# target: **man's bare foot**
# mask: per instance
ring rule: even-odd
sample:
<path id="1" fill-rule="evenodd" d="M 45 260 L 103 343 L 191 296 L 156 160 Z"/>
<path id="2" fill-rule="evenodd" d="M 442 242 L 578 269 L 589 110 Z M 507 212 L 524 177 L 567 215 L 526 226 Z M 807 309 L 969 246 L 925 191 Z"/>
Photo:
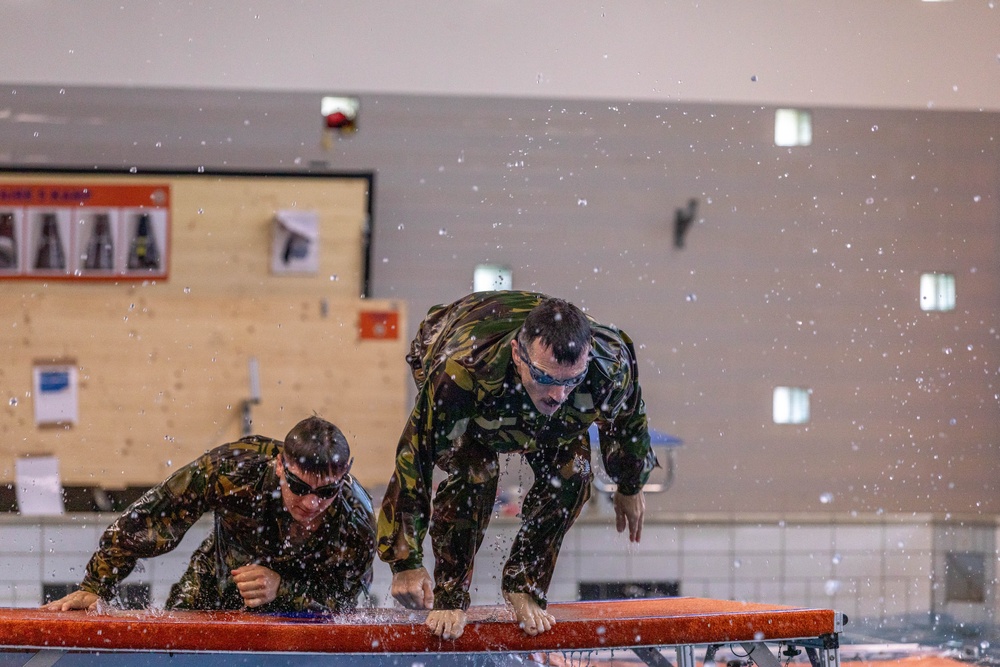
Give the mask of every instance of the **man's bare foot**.
<path id="1" fill-rule="evenodd" d="M 536 636 L 551 629 L 556 624 L 553 616 L 539 606 L 532 596 L 524 593 L 504 592 L 504 597 L 513 608 L 516 620 L 520 628 L 529 636 Z"/>
<path id="2" fill-rule="evenodd" d="M 425 624 L 434 634 L 444 639 L 454 640 L 459 638 L 463 633 L 467 618 L 465 612 L 461 610 L 432 610 L 428 614 Z"/>

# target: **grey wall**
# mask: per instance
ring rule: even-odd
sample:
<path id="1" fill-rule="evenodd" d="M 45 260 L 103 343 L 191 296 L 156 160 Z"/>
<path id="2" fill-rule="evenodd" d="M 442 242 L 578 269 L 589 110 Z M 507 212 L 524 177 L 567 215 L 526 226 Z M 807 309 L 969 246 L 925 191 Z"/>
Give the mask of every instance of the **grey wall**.
<path id="1" fill-rule="evenodd" d="M 86 3 L 34 0 L 0 4 L 5 37 L 0 43 L 0 81 L 19 84 L 347 92 L 441 95 L 636 100 L 963 110 L 1000 110 L 999 9 L 993 0 L 946 2 L 843 0 L 714 0 L 606 2 L 602 0 L 504 0 L 458 0 L 333 3 L 323 0 L 257 0 L 251 6 L 240 3 L 160 3 L 90 0 Z"/>
<path id="2" fill-rule="evenodd" d="M 515 287 L 563 295 L 628 331 L 639 344 L 642 386 L 653 426 L 683 439 L 674 489 L 650 501 L 654 509 L 737 512 L 757 511 L 997 513 L 1000 500 L 992 464 L 997 457 L 998 407 L 998 115 L 988 113 L 814 108 L 814 145 L 791 149 L 773 146 L 773 108 L 757 106 L 381 95 L 363 96 L 360 130 L 324 150 L 316 117 L 317 96 L 308 93 L 96 89 L 17 86 L 0 93 L 2 160 L 9 166 L 290 170 L 375 170 L 372 297 L 404 299 L 410 306 L 409 332 L 426 308 L 468 292 L 474 264 L 488 261 L 512 266 Z M 948 271 L 958 276 L 958 309 L 949 313 L 923 313 L 916 288 L 922 271 Z M 771 424 L 772 387 L 788 384 L 812 390 L 812 421 L 803 427 Z M 683 251 L 672 247 L 673 212 L 694 196 L 701 205 Z"/>

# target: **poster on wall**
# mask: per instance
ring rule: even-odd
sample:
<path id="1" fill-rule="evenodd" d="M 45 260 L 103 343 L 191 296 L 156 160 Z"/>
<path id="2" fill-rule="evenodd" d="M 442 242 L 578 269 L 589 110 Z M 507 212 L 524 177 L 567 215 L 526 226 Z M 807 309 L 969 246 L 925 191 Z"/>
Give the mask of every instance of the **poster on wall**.
<path id="1" fill-rule="evenodd" d="M 57 457 L 48 455 L 19 457 L 15 463 L 15 491 L 19 514 L 26 516 L 53 515 L 62 515 L 65 511 L 61 478 L 59 468 L 59 461 Z"/>
<path id="2" fill-rule="evenodd" d="M 143 185 L 92 185 L 31 183 L 27 184 L 0 184 L 0 278 L 14 277 L 76 280 L 81 279 L 120 279 L 124 277 L 151 279 L 167 279 L 169 262 L 170 186 L 165 184 Z"/>
<path id="3" fill-rule="evenodd" d="M 315 274 L 319 268 L 319 214 L 314 211 L 281 210 L 275 214 L 272 230 L 272 242 L 271 265 L 272 272 L 276 274 L 288 274 L 295 273 Z"/>
<path id="4" fill-rule="evenodd" d="M 36 426 L 69 425 L 78 423 L 77 369 L 74 362 L 35 363 L 33 370 L 33 386 L 34 410 Z"/>

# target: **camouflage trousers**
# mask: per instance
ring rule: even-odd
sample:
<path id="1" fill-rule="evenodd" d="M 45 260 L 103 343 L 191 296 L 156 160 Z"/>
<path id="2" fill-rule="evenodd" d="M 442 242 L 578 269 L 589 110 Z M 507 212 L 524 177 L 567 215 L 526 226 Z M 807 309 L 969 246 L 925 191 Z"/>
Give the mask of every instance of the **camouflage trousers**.
<path id="1" fill-rule="evenodd" d="M 502 576 L 502 591 L 528 593 L 544 608 L 547 602 L 546 597 L 563 539 L 589 498 L 592 477 L 589 442 L 575 439 L 571 445 L 523 453 L 534 474 L 534 481 L 523 501 L 521 512 L 522 524 L 514 540 Z M 499 476 L 498 453 L 479 442 L 464 442 L 458 447 L 442 453 L 435 463 L 447 473 L 447 478 L 440 484 L 435 495 L 429 532 L 435 557 L 435 607 L 441 609 L 467 609 L 470 603 L 469 589 L 472 579 L 474 558 L 481 545 L 493 511 Z"/>

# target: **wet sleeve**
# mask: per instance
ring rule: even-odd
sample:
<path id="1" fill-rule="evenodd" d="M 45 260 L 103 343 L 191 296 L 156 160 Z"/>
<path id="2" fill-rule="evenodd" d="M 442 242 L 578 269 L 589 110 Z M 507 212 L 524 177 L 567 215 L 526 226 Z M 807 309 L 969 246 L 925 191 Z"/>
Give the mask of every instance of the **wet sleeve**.
<path id="1" fill-rule="evenodd" d="M 432 476 L 437 454 L 449 448 L 455 431 L 467 422 L 473 400 L 471 377 L 464 370 L 446 365 L 443 369 L 431 373 L 419 393 L 409 419 L 399 440 L 395 461 L 395 469 L 385 492 L 378 522 L 378 551 L 380 559 L 388 563 L 393 573 L 421 567 L 423 563 L 423 543 L 429 527 L 431 508 Z"/>
<path id="2" fill-rule="evenodd" d="M 623 364 L 624 373 L 615 391 L 620 395 L 614 404 L 620 406 L 610 420 L 599 420 L 600 444 L 606 471 L 615 482 L 623 495 L 633 495 L 639 492 L 648 479 L 653 468 L 658 465 L 655 455 L 651 448 L 647 417 L 638 379 L 635 358 L 630 343 L 623 350 L 628 355 L 627 364 Z"/>
<path id="3" fill-rule="evenodd" d="M 87 564 L 85 576 L 80 588 L 95 593 L 105 600 L 113 597 L 117 584 L 131 573 L 139 559 L 159 556 L 172 550 L 178 545 L 189 528 L 203 515 L 210 504 L 209 490 L 212 486 L 213 467 L 207 455 L 181 469 L 165 481 L 149 490 L 126 510 L 102 535 L 98 549 Z"/>

